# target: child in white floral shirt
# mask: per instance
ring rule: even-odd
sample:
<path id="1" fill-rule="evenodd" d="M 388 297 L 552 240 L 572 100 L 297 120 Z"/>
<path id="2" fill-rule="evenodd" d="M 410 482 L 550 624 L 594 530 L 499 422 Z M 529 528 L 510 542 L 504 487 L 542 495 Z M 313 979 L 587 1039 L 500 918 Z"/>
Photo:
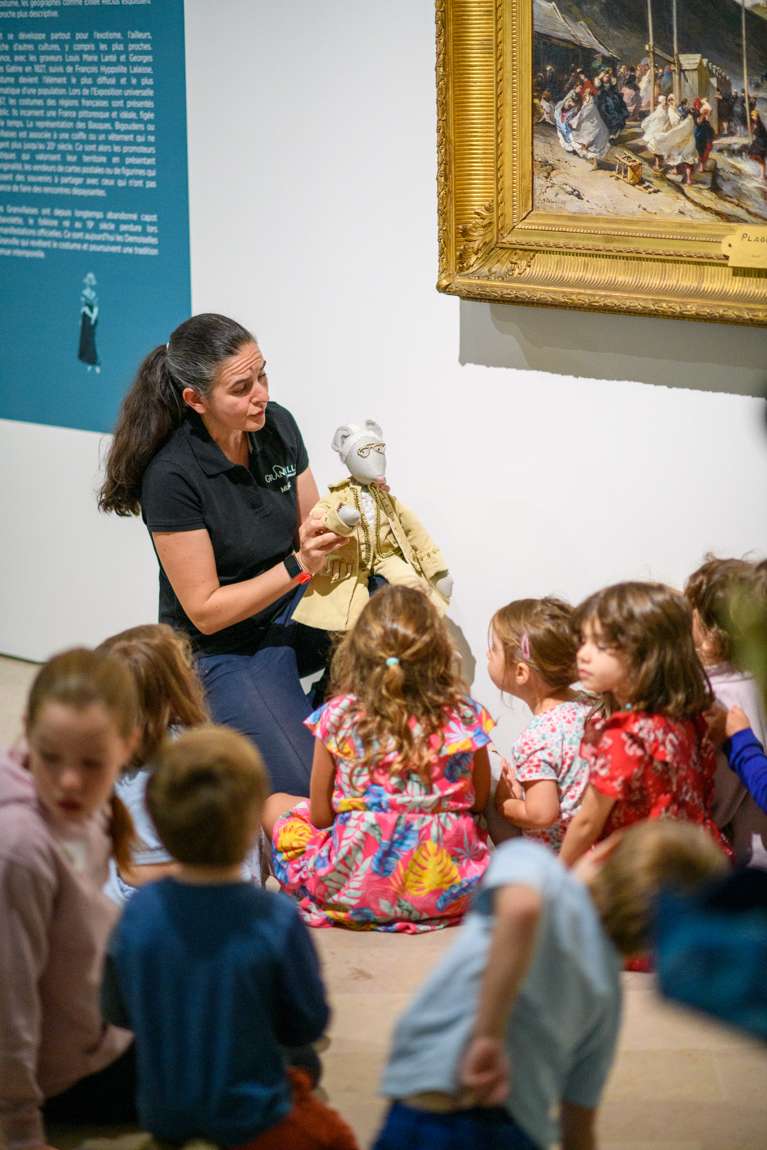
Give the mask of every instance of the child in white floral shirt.
<path id="1" fill-rule="evenodd" d="M 495 799 L 496 810 L 509 823 L 558 852 L 568 824 L 578 808 L 588 782 L 588 766 L 580 754 L 580 745 L 591 702 L 570 687 L 576 677 L 577 640 L 572 624 L 572 608 L 555 598 L 517 600 L 500 609 L 491 620 L 488 670 L 494 685 L 525 702 L 532 712 L 532 720 L 517 739 L 499 781 Z"/>

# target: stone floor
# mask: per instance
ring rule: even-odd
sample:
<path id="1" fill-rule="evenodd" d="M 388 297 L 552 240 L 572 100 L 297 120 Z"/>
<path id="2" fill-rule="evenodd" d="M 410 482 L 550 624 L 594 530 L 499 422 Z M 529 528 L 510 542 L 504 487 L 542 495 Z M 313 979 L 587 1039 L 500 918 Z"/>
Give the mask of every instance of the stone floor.
<path id="1" fill-rule="evenodd" d="M 599 1121 L 601 1150 L 767 1150 L 767 1051 L 726 1030 L 663 1004 L 656 996 L 650 975 L 626 974 L 625 1019 L 618 1056 L 608 1085 Z M 451 930 L 413 937 L 329 931 L 314 931 L 334 1011 L 328 1047 L 324 1055 L 325 1087 L 329 1099 L 352 1123 L 363 1147 L 370 1144 L 384 1105 L 375 1095 L 393 1024 L 420 982 L 456 936 Z M 0 746 L 11 742 L 18 733 L 26 690 L 35 669 L 31 664 L 0 658 Z M 82 1138 L 51 1139 L 62 1150 L 77 1145 Z"/>

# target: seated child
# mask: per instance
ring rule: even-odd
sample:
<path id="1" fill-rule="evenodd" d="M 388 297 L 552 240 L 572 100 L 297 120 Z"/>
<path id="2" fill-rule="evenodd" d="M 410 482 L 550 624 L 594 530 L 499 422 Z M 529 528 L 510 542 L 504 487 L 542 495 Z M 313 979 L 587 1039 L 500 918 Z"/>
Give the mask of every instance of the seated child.
<path id="1" fill-rule="evenodd" d="M 614 1057 L 621 1012 L 621 957 L 644 951 L 648 943 L 655 898 L 661 886 L 687 892 L 726 866 L 724 856 L 703 830 L 671 819 L 640 824 L 602 844 L 573 871 L 567 871 L 557 857 L 537 843 L 518 839 L 499 847 L 454 946 L 446 953 L 397 1025 L 381 1091 L 393 1101 L 374 1150 L 451 1149 L 482 1150 L 489 1146 L 518 1150 L 543 1150 L 561 1141 L 562 1150 L 595 1147 L 595 1113 Z"/>
<path id="2" fill-rule="evenodd" d="M 165 624 L 149 624 L 128 629 L 105 640 L 98 648 L 122 662 L 135 682 L 139 700 L 139 719 L 140 741 L 132 761 L 118 778 L 116 793 L 131 815 L 135 831 L 129 866 L 119 867 L 115 859 L 110 860 L 110 876 L 104 891 L 118 904 L 124 904 L 138 886 L 174 872 L 176 866 L 160 842 L 146 809 L 145 792 L 155 758 L 164 739 L 176 729 L 201 725 L 209 720 L 201 685 L 193 667 L 188 639 Z"/>
<path id="3" fill-rule="evenodd" d="M 523 833 L 558 851 L 568 824 L 579 806 L 588 782 L 588 766 L 580 754 L 585 722 L 593 704 L 570 688 L 577 676 L 576 663 L 577 641 L 572 619 L 572 608 L 557 598 L 518 600 L 499 610 L 491 620 L 488 670 L 491 680 L 500 689 L 524 701 L 534 717 L 513 745 L 508 769 L 501 775 L 495 797 L 496 810 L 509 822 L 522 829 Z"/>
<path id="4" fill-rule="evenodd" d="M 45 1123 L 76 1125 L 135 1121 L 134 1048 L 129 1032 L 102 1024 L 96 976 L 118 911 L 102 892 L 110 854 L 129 857 L 130 819 L 114 794 L 115 779 L 133 754 L 136 740 L 137 701 L 133 682 L 123 666 L 105 653 L 76 648 L 54 656 L 38 672 L 30 688 L 25 717 L 26 745 L 0 755 L 0 1144 L 8 1150 L 44 1150 L 47 1142 Z"/>
<path id="5" fill-rule="evenodd" d="M 578 654 L 578 674 L 585 688 L 603 696 L 602 712 L 588 721 L 581 751 L 589 764 L 590 778 L 581 806 L 569 824 L 559 857 L 569 866 L 599 839 L 643 819 L 669 817 L 684 819 L 705 826 L 729 857 L 731 850 L 711 818 L 715 756 L 703 714 L 712 704 L 712 693 L 693 645 L 691 611 L 682 596 L 663 584 L 638 582 L 613 585 L 591 596 L 577 609 L 575 619 L 582 633 Z"/>
<path id="6" fill-rule="evenodd" d="M 397 931 L 423 931 L 458 923 L 489 861 L 486 834 L 477 820 L 489 797 L 490 775 L 487 747 L 492 720 L 483 707 L 467 695 L 445 624 L 427 597 L 418 590 L 392 584 L 375 593 L 337 649 L 333 662 L 333 698 L 305 721 L 316 737 L 309 801 L 285 794 L 272 795 L 267 804 L 263 826 L 272 831 L 274 871 L 284 890 L 296 895 L 308 924 Z"/>
<path id="7" fill-rule="evenodd" d="M 736 621 L 738 596 L 748 595 L 754 582 L 753 564 L 741 560 L 710 558 L 688 578 L 685 588 L 685 596 L 692 609 L 694 642 L 717 701 L 727 708 L 736 707 L 747 716 L 746 725 L 763 745 L 767 732 L 767 723 L 761 698 L 753 677 L 738 666 L 737 641 L 739 637 Z M 715 822 L 724 832 L 733 847 L 736 861 L 746 864 L 753 862 L 767 867 L 767 815 L 760 809 L 739 777 L 729 766 L 726 755 L 723 751 L 718 757 L 715 777 L 712 814 Z"/>
<path id="8" fill-rule="evenodd" d="M 256 834 L 268 784 L 260 754 L 246 738 L 227 728 L 202 726 L 161 747 L 147 787 L 147 806 L 162 843 L 178 864 L 176 875 L 142 886 L 128 902 L 110 941 L 102 991 L 104 1017 L 133 1031 L 136 1044 L 139 1121 L 155 1137 L 175 1144 L 196 1138 L 226 1146 L 265 1150 L 293 1145 L 354 1150 L 357 1142 L 339 1116 L 311 1096 L 304 1073 L 287 1069 L 285 1051 L 319 1039 L 329 1014 L 314 948 L 291 900 L 242 881 L 241 866 Z"/>

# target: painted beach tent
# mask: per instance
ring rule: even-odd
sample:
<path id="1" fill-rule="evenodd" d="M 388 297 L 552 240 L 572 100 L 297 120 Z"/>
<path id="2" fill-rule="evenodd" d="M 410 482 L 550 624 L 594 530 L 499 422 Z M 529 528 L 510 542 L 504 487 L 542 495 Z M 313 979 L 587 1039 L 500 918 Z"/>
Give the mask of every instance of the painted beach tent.
<path id="1" fill-rule="evenodd" d="M 618 58 L 617 53 L 600 41 L 584 21 L 580 19 L 575 26 L 582 44 L 605 57 L 616 59 Z"/>
<path id="2" fill-rule="evenodd" d="M 542 37 L 566 48 L 584 50 L 591 55 L 597 54 L 605 58 L 616 58 L 616 53 L 599 40 L 583 20 L 573 22 L 563 16 L 554 0 L 534 0 L 534 30 L 536 37 Z"/>

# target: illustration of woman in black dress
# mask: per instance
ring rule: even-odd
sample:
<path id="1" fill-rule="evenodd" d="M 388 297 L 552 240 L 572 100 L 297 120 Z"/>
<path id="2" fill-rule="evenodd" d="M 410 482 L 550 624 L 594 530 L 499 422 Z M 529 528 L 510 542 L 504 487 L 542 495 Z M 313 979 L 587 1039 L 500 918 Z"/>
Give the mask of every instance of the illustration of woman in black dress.
<path id="1" fill-rule="evenodd" d="M 96 329 L 99 313 L 98 298 L 95 288 L 97 281 L 93 272 L 88 272 L 84 277 L 80 300 L 80 334 L 78 354 L 78 359 L 87 366 L 88 371 L 95 369 L 96 373 L 100 373 L 100 362 L 96 345 Z"/>

